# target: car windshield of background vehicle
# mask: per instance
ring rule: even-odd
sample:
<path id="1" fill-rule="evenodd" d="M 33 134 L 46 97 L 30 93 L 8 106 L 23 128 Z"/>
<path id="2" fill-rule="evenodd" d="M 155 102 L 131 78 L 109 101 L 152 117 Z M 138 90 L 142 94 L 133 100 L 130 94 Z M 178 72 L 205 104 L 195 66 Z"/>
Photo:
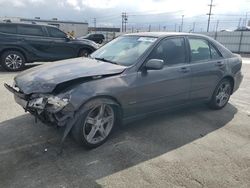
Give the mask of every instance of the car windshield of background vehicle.
<path id="1" fill-rule="evenodd" d="M 92 58 L 103 59 L 107 61 L 114 62 L 120 65 L 126 66 L 130 66 L 134 64 L 145 51 L 158 39 L 154 37 L 129 36 L 124 36 L 116 39 L 115 39 L 95 52 L 91 55 Z"/>

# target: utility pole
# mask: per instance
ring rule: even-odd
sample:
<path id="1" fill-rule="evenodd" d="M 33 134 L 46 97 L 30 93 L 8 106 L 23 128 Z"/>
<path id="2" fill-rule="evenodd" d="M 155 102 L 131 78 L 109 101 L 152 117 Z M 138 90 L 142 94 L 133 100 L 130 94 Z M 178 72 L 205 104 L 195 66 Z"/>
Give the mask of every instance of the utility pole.
<path id="1" fill-rule="evenodd" d="M 207 31 L 208 32 L 209 32 L 210 22 L 211 17 L 212 13 L 212 8 L 214 5 L 213 4 L 213 0 L 211 0 L 211 3 L 207 6 L 211 7 L 209 9 L 209 13 L 207 13 L 208 17 Z"/>
<path id="2" fill-rule="evenodd" d="M 151 29 L 151 25 L 150 24 L 148 30 L 150 33 Z"/>
<path id="3" fill-rule="evenodd" d="M 126 32 L 126 28 L 128 20 L 128 16 L 126 12 L 123 12 L 122 15 L 122 32 Z"/>
<path id="4" fill-rule="evenodd" d="M 181 28 L 181 33 L 183 30 L 183 21 L 184 15 L 182 15 Z"/>
<path id="5" fill-rule="evenodd" d="M 238 27 L 239 29 L 241 26 L 241 22 L 242 18 L 239 18 Z"/>
<path id="6" fill-rule="evenodd" d="M 218 31 L 219 21 L 220 20 L 217 20 L 216 25 L 216 33 Z"/>
<path id="7" fill-rule="evenodd" d="M 125 31 L 126 33 L 126 28 L 128 20 L 128 16 L 125 11 L 124 21 L 125 27 Z"/>
<path id="8" fill-rule="evenodd" d="M 96 34 L 96 19 L 95 17 L 93 23 L 94 21 L 94 30 Z"/>
<path id="9" fill-rule="evenodd" d="M 195 22 L 193 22 L 193 25 L 192 32 L 195 32 Z"/>
<path id="10" fill-rule="evenodd" d="M 124 17 L 125 13 L 123 11 L 122 13 L 122 33 L 124 30 Z"/>

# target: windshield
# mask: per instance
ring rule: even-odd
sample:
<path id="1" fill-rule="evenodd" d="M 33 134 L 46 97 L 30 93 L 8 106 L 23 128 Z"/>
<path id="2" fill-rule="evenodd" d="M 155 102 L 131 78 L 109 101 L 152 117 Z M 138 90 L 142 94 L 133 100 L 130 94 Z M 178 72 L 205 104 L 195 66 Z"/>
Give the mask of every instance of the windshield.
<path id="1" fill-rule="evenodd" d="M 102 59 L 108 62 L 108 61 L 113 62 L 120 65 L 127 66 L 133 65 L 144 52 L 158 39 L 154 37 L 129 36 L 123 36 L 115 39 L 107 44 L 96 51 L 91 55 L 91 58 Z"/>

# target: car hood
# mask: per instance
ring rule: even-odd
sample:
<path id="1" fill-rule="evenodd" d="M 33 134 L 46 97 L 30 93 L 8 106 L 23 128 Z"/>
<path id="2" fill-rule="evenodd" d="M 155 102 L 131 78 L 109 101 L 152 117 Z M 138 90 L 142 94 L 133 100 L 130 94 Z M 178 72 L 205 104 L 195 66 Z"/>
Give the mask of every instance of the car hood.
<path id="1" fill-rule="evenodd" d="M 53 91 L 58 84 L 69 81 L 81 78 L 90 77 L 119 74 L 123 72 L 126 68 L 125 66 L 117 65 L 100 61 L 94 59 L 86 58 L 81 57 L 81 58 L 70 59 L 61 61 L 47 63 L 43 65 L 35 67 L 25 71 L 18 75 L 14 78 L 15 84 L 22 92 L 26 94 L 37 93 L 49 93 Z"/>
<path id="2" fill-rule="evenodd" d="M 96 49 L 100 48 L 99 47 L 99 45 L 93 41 L 87 39 L 81 38 L 75 38 L 77 39 L 73 39 L 72 42 L 81 44 L 85 44 L 90 45 Z"/>

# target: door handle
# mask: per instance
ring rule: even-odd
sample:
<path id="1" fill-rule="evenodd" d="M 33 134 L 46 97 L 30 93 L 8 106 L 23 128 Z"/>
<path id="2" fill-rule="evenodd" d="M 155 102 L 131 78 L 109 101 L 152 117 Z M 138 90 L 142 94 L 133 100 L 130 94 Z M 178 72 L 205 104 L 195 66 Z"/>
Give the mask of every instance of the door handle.
<path id="1" fill-rule="evenodd" d="M 190 71 L 190 68 L 186 67 L 181 67 L 180 70 L 180 72 L 186 73 Z"/>
<path id="2" fill-rule="evenodd" d="M 224 62 L 219 61 L 218 63 L 217 61 L 215 65 L 220 67 L 224 66 Z"/>

